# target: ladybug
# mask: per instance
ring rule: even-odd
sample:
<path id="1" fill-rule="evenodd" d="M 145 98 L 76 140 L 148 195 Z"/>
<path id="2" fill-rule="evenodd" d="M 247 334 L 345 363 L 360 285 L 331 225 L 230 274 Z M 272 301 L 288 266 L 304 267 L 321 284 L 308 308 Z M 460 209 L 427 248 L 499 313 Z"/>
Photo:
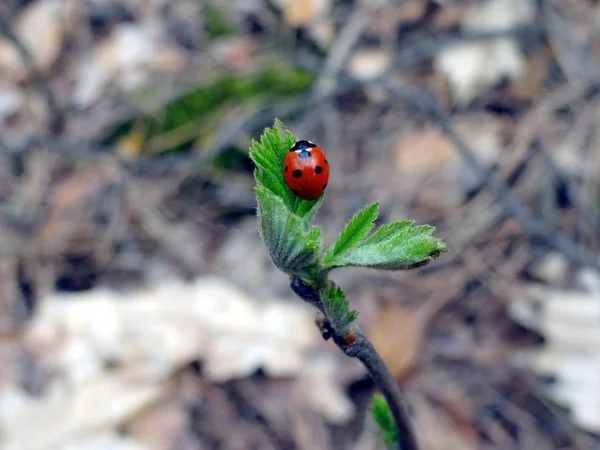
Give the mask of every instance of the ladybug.
<path id="1" fill-rule="evenodd" d="M 283 165 L 284 176 L 286 183 L 293 193 L 305 200 L 313 200 L 322 195 L 327 185 L 329 177 L 329 165 L 325 154 L 322 149 L 310 141 L 304 140 L 300 140 L 295 143 L 286 154 Z"/>

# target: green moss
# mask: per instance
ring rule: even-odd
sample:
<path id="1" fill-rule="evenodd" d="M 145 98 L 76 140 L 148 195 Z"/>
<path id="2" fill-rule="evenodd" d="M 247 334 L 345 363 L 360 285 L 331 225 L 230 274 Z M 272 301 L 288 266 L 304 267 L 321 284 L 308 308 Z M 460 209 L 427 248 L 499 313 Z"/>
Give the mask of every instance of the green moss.
<path id="1" fill-rule="evenodd" d="M 254 74 L 245 74 L 227 75 L 213 80 L 190 91 L 171 101 L 155 116 L 144 116 L 118 125 L 104 142 L 111 145 L 135 128 L 146 130 L 144 149 L 151 154 L 185 150 L 213 135 L 222 117 L 233 108 L 238 108 L 243 105 L 250 105 L 275 103 L 306 91 L 313 83 L 313 75 L 306 71 L 282 64 L 273 64 Z"/>
<path id="2" fill-rule="evenodd" d="M 204 29 L 211 38 L 217 38 L 230 36 L 234 34 L 233 28 L 227 23 L 221 10 L 211 5 L 206 5 L 204 9 Z"/>

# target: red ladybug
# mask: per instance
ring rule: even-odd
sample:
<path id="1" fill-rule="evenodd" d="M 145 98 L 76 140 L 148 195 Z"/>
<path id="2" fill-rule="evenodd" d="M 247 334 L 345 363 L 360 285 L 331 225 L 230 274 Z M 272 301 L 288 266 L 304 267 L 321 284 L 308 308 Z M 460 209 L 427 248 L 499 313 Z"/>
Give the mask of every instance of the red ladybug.
<path id="1" fill-rule="evenodd" d="M 327 185 L 329 177 L 329 165 L 325 154 L 322 149 L 310 141 L 304 140 L 300 140 L 293 145 L 288 152 L 284 160 L 283 169 L 285 180 L 288 186 L 296 195 L 305 200 L 313 200 L 322 195 Z"/>

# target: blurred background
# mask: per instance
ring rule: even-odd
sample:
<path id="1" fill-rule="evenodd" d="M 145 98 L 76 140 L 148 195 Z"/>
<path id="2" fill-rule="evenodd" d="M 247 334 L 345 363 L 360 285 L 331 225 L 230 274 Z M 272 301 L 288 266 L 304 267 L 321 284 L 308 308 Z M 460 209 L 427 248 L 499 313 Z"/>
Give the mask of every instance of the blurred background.
<path id="1" fill-rule="evenodd" d="M 318 336 L 313 311 L 292 294 L 287 277 L 273 267 L 257 232 L 251 163 L 246 152 L 252 140 L 279 117 L 296 136 L 323 146 L 331 163 L 330 187 L 317 217 L 329 245 L 345 222 L 366 203 L 380 201 L 383 222 L 408 218 L 435 226 L 452 251 L 428 266 L 412 272 L 341 270 L 332 276 L 345 289 L 363 330 L 371 338 L 406 393 L 422 449 L 600 449 L 600 148 L 600 3 L 595 0 L 121 0 L 3 0 L 0 15 L 0 448 L 8 450 L 383 449 L 368 409 L 375 388 L 361 365 Z"/>

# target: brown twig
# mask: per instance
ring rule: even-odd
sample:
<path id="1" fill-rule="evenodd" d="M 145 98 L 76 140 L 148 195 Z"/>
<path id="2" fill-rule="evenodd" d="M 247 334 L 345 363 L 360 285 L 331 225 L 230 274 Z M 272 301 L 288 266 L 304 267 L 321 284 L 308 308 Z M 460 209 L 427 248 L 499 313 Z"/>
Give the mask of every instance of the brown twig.
<path id="1" fill-rule="evenodd" d="M 385 363 L 373 345 L 354 323 L 344 334 L 337 333 L 331 326 L 327 317 L 319 292 L 304 283 L 298 277 L 292 276 L 290 285 L 293 291 L 306 302 L 317 308 L 320 312 L 317 318 L 317 324 L 325 341 L 331 338 L 338 347 L 349 357 L 358 358 L 365 367 L 373 380 L 379 387 L 389 406 L 399 431 L 400 446 L 401 450 L 417 450 L 418 446 L 415 435 L 409 420 L 408 410 L 405 404 L 401 390 Z"/>

